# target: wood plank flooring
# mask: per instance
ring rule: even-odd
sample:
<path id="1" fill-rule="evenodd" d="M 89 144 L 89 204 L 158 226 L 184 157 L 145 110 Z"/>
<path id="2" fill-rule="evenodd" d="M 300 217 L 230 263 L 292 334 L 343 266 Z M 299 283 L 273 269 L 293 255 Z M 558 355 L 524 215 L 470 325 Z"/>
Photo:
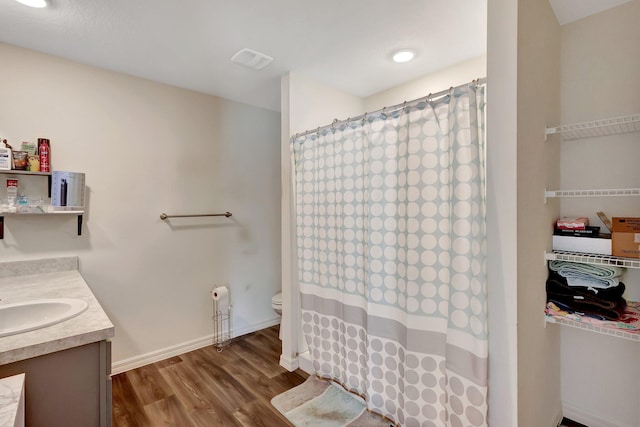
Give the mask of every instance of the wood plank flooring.
<path id="1" fill-rule="evenodd" d="M 272 397 L 301 383 L 307 378 L 307 374 L 300 370 L 290 373 L 278 365 L 281 350 L 277 326 L 234 339 L 229 347 L 219 353 L 211 346 L 120 374 L 112 376 L 113 398 L 112 416 L 114 427 L 148 427 L 162 426 L 195 427 L 203 426 L 266 427 L 293 426 L 269 403 Z"/>

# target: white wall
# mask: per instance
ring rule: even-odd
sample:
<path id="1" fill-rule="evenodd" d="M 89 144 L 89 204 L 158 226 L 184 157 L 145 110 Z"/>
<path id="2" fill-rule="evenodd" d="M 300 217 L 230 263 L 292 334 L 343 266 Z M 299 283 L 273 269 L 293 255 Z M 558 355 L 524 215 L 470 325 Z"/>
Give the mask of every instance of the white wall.
<path id="1" fill-rule="evenodd" d="M 638 53 L 640 1 L 634 1 L 562 27 L 562 123 L 570 123 L 640 113 L 640 57 Z M 562 398 L 566 415 L 593 427 L 604 426 L 640 426 L 640 344 L 620 339 L 568 328 L 561 328 L 561 364 Z M 562 188 L 637 188 L 640 181 L 640 170 L 636 164 L 640 156 L 639 133 L 625 135 L 561 142 L 562 173 L 561 177 Z M 563 199 L 561 205 L 562 215 L 583 214 L 589 216 L 593 224 L 603 226 L 594 213 L 601 209 L 610 216 L 639 216 L 640 202 L 637 198 L 594 198 L 590 199 Z M 623 277 L 627 286 L 626 299 L 640 301 L 640 271 L 632 270 Z"/>
<path id="2" fill-rule="evenodd" d="M 282 77 L 281 84 L 281 112 L 282 116 L 281 133 L 281 183 L 282 193 L 281 206 L 282 234 L 281 259 L 283 302 L 281 365 L 290 370 L 294 370 L 299 366 L 297 354 L 305 348 L 298 326 L 300 322 L 300 310 L 297 288 L 298 273 L 295 240 L 295 221 L 292 198 L 292 175 L 290 159 L 290 137 L 302 132 L 329 124 L 336 118 L 340 120 L 362 114 L 363 110 L 363 102 L 360 98 L 323 84 L 299 73 L 292 72 Z"/>
<path id="3" fill-rule="evenodd" d="M 486 77 L 487 57 L 484 55 L 478 57 L 446 68 L 406 83 L 370 96 L 364 99 L 364 111 L 374 111 L 384 107 L 399 104 L 405 101 L 409 101 L 435 93 L 470 82 L 475 79 Z"/>
<path id="4" fill-rule="evenodd" d="M 364 112 L 364 104 L 361 98 L 326 85 L 297 72 L 289 73 L 289 95 L 290 119 L 289 126 L 291 135 L 332 123 L 333 119 L 343 120 L 347 118 L 356 116 Z"/>
<path id="5" fill-rule="evenodd" d="M 518 36 L 517 145 L 517 213 L 518 355 L 518 427 L 556 426 L 561 419 L 559 340 L 558 327 L 546 327 L 544 317 L 546 298 L 545 283 L 547 276 L 547 268 L 544 262 L 544 252 L 551 248 L 552 223 L 558 218 L 559 208 L 555 203 L 545 204 L 543 195 L 546 188 L 556 188 L 559 184 L 559 145 L 544 141 L 544 131 L 547 124 L 556 123 L 560 118 L 560 28 L 550 4 L 546 1 L 536 2 L 520 0 L 518 8 Z"/>
<path id="6" fill-rule="evenodd" d="M 5 217 L 5 239 L 0 242 L 0 256 L 4 261 L 79 255 L 81 272 L 117 328 L 113 348 L 113 362 L 137 360 L 151 352 L 163 352 L 187 342 L 204 345 L 212 331 L 210 290 L 214 284 L 229 284 L 234 300 L 234 333 L 245 333 L 279 321 L 271 307 L 271 297 L 280 287 L 279 255 L 280 237 L 279 214 L 279 114 L 214 97 L 75 63 L 0 43 L 0 134 L 11 142 L 47 137 L 52 140 L 52 164 L 55 169 L 86 172 L 89 200 L 83 236 L 75 236 L 75 218 Z M 234 217 L 161 221 L 159 213 L 190 213 L 231 211 Z"/>

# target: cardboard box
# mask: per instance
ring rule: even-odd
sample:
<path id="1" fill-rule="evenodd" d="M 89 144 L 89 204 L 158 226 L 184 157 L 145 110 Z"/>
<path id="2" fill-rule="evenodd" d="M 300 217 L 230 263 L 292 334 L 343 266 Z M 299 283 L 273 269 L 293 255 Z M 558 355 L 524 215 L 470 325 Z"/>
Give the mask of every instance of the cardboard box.
<path id="1" fill-rule="evenodd" d="M 640 218 L 626 217 L 614 217 L 612 220 L 612 253 L 614 256 L 630 258 L 640 258 Z"/>
<path id="2" fill-rule="evenodd" d="M 557 250 L 593 254 L 608 255 L 612 255 L 612 240 L 610 239 L 593 237 L 579 237 L 559 235 L 552 235 L 553 240 L 552 243 L 553 250 Z"/>

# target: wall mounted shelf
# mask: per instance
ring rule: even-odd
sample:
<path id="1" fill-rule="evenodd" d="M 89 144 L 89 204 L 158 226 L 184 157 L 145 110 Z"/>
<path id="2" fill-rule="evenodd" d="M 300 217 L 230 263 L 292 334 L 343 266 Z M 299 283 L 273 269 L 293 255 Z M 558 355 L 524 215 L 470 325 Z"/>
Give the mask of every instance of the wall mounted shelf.
<path id="1" fill-rule="evenodd" d="M 545 260 L 550 261 L 557 260 L 580 263 L 598 265 L 616 266 L 636 269 L 640 269 L 640 259 L 626 258 L 618 257 L 607 255 L 590 254 L 584 253 L 564 251 L 545 252 Z"/>
<path id="2" fill-rule="evenodd" d="M 554 323 L 575 328 L 582 329 L 587 331 L 594 332 L 616 337 L 638 342 L 640 342 L 640 333 L 631 333 L 614 328 L 605 326 L 598 326 L 593 324 L 580 322 L 569 318 L 558 316 L 553 316 L 545 314 L 545 321 L 548 323 Z"/>
<path id="3" fill-rule="evenodd" d="M 545 141 L 549 135 L 560 134 L 563 140 L 571 140 L 628 133 L 640 131 L 640 114 L 621 116 L 612 118 L 559 126 L 545 129 Z"/>
<path id="4" fill-rule="evenodd" d="M 83 218 L 84 210 L 57 210 L 59 211 L 45 212 L 10 212 L 0 213 L 0 240 L 4 238 L 4 216 L 45 216 L 68 215 L 77 215 L 77 235 L 80 236 L 82 235 L 82 230 Z"/>
<path id="5" fill-rule="evenodd" d="M 546 204 L 548 198 L 561 198 L 594 197 L 630 196 L 640 196 L 640 188 L 629 188 L 625 189 L 596 189 L 574 190 L 545 190 L 544 195 Z"/>
<path id="6" fill-rule="evenodd" d="M 45 211 L 44 207 L 32 208 L 32 210 L 20 212 L 0 212 L 0 239 L 4 239 L 4 216 L 35 216 L 68 215 L 77 215 L 77 235 L 81 237 L 82 233 L 83 217 L 85 210 L 81 207 L 52 207 L 48 206 Z M 30 176 L 47 177 L 48 181 L 48 197 L 51 198 L 52 178 L 52 172 L 36 172 L 21 170 L 0 170 L 0 175 L 13 175 Z"/>
<path id="7" fill-rule="evenodd" d="M 7 175 L 12 175 L 35 176 L 42 176 L 47 177 L 48 181 L 48 195 L 49 199 L 51 196 L 52 176 L 52 172 L 35 172 L 23 170 L 0 170 L 0 174 Z"/>
<path id="8" fill-rule="evenodd" d="M 1 175 L 2 174 L 15 175 L 23 175 L 42 176 L 51 176 L 51 172 L 35 172 L 23 170 L 0 170 Z"/>

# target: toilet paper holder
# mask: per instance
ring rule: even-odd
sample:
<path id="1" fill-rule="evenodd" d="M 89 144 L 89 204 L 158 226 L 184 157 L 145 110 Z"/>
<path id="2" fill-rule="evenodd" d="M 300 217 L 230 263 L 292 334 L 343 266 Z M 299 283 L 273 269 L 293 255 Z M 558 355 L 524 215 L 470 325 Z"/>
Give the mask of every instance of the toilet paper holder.
<path id="1" fill-rule="evenodd" d="M 224 347 L 230 344 L 232 336 L 232 318 L 231 313 L 232 307 L 230 303 L 230 297 L 228 288 L 224 286 L 219 286 L 212 289 L 211 294 L 212 298 L 213 314 L 212 318 L 214 331 L 213 336 L 213 345 L 220 353 Z"/>

